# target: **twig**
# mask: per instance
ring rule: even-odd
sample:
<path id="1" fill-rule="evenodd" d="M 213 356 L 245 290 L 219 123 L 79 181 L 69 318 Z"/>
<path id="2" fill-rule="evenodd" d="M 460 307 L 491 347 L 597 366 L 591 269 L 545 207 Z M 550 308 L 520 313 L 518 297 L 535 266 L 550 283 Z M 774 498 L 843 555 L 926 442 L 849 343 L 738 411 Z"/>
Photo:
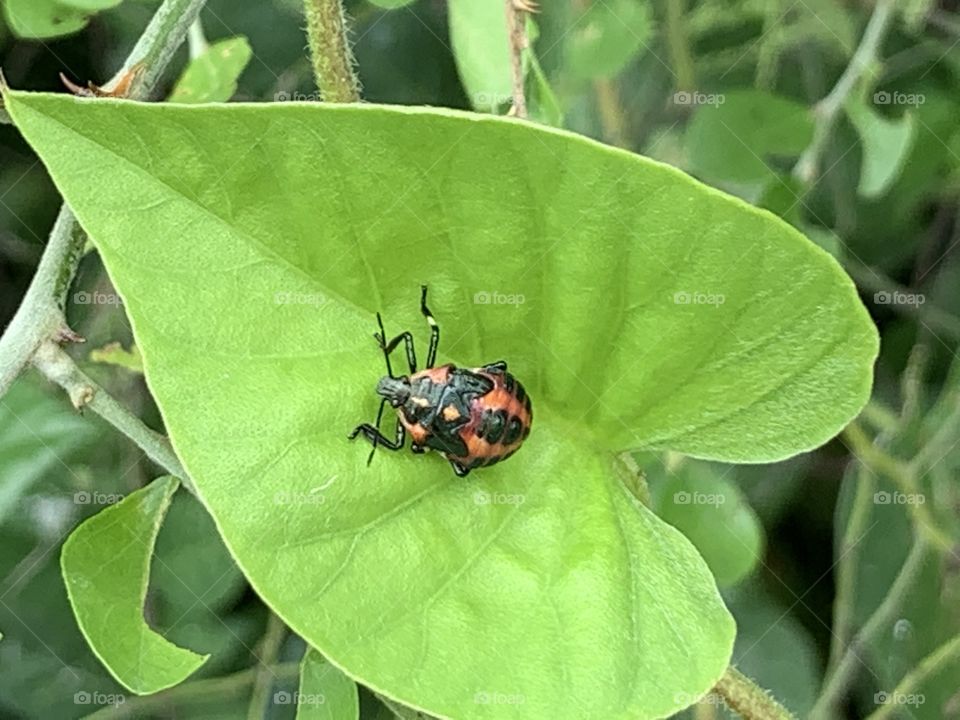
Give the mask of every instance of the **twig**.
<path id="1" fill-rule="evenodd" d="M 831 718 L 836 716 L 836 706 L 842 699 L 844 693 L 855 677 L 855 673 L 861 661 L 860 655 L 877 637 L 883 630 L 894 622 L 904 603 L 908 592 L 914 587 L 927 555 L 929 547 L 923 539 L 918 536 L 891 587 L 881 603 L 871 615 L 846 649 L 834 672 L 829 675 L 825 686 L 811 711 L 810 718 L 814 720 L 821 718 Z"/>
<path id="2" fill-rule="evenodd" d="M 827 676 L 833 673 L 842 660 L 845 652 L 849 653 L 848 643 L 853 631 L 853 619 L 856 599 L 857 581 L 857 569 L 860 559 L 859 542 L 867 531 L 867 526 L 873 506 L 876 481 L 871 468 L 862 463 L 857 470 L 855 493 L 849 517 L 837 555 L 837 584 L 835 600 L 830 655 L 827 667 Z"/>
<path id="3" fill-rule="evenodd" d="M 859 460 L 866 463 L 892 480 L 905 495 L 917 496 L 921 495 L 913 465 L 896 459 L 874 444 L 854 420 L 842 433 L 850 445 L 853 455 Z M 956 555 L 955 543 L 949 534 L 939 526 L 924 502 L 909 502 L 907 508 L 916 529 L 932 545 L 945 554 Z"/>
<path id="4" fill-rule="evenodd" d="M 913 303 L 897 303 L 888 305 L 890 309 L 905 315 L 921 318 L 935 330 L 939 330 L 953 339 L 960 339 L 960 318 L 933 305 Z M 891 298 L 897 295 L 919 295 L 908 288 L 897 283 L 875 268 L 865 266 L 858 262 L 850 261 L 843 266 L 860 287 L 870 292 L 885 293 Z"/>
<path id="5" fill-rule="evenodd" d="M 897 699 L 908 695 L 925 681 L 953 661 L 960 659 L 960 634 L 940 646 L 921 661 L 916 668 L 906 675 L 891 693 L 885 693 L 891 701 L 883 705 L 877 710 L 868 716 L 866 720 L 883 720 L 895 712 L 900 706 Z"/>
<path id="6" fill-rule="evenodd" d="M 666 39 L 671 60 L 671 64 L 676 80 L 676 89 L 680 91 L 691 91 L 695 89 L 695 66 L 688 39 L 683 16 L 685 10 L 683 0 L 667 0 L 666 13 Z"/>
<path id="7" fill-rule="evenodd" d="M 44 341 L 61 333 L 66 327 L 64 312 L 67 293 L 83 252 L 86 237 L 68 206 L 63 204 L 34 277 L 20 306 L 0 340 L 0 398 L 4 395 L 22 370 L 30 363 L 31 357 Z M 120 70 L 106 87 L 116 85 L 138 67 L 143 68 L 131 84 L 128 95 L 135 99 L 146 99 L 178 47 L 182 44 L 189 26 L 196 18 L 206 0 L 164 0 Z"/>
<path id="8" fill-rule="evenodd" d="M 103 708 L 85 717 L 84 720 L 121 720 L 146 717 L 163 710 L 174 704 L 196 701 L 206 701 L 218 697 L 232 699 L 255 681 L 258 668 L 249 668 L 230 675 L 184 683 L 152 695 L 126 697 L 123 704 Z M 271 671 L 277 679 L 288 680 L 296 678 L 299 672 L 299 663 L 282 663 L 272 667 Z"/>
<path id="9" fill-rule="evenodd" d="M 728 706 L 740 715 L 745 720 L 793 720 L 794 716 L 778 702 L 758 686 L 750 679 L 731 666 L 716 685 L 714 691 L 721 695 Z"/>
<path id="10" fill-rule="evenodd" d="M 629 149 L 629 143 L 627 139 L 627 135 L 619 89 L 614 79 L 599 78 L 593 81 L 593 88 L 597 98 L 599 115 L 605 139 L 611 144 L 622 148 Z"/>
<path id="11" fill-rule="evenodd" d="M 150 429 L 135 415 L 121 405 L 108 393 L 82 372 L 67 353 L 57 343 L 48 340 L 42 344 L 33 357 L 33 364 L 45 377 L 65 390 L 78 411 L 89 408 L 138 445 L 150 459 L 169 473 L 179 478 L 187 489 L 195 495 L 195 489 L 166 437 Z"/>
<path id="12" fill-rule="evenodd" d="M 860 80 L 879 60 L 880 47 L 894 15 L 897 0 L 877 0 L 861 41 L 845 70 L 830 93 L 816 105 L 814 135 L 812 142 L 804 152 L 794 168 L 794 176 L 806 183 L 811 183 L 817 176 L 820 157 L 824 151 L 846 101 Z"/>
<path id="13" fill-rule="evenodd" d="M 316 84 L 324 101 L 338 103 L 359 102 L 359 84 L 354 71 L 355 62 L 348 41 L 348 23 L 346 13 L 340 0 L 303 0 L 307 22 L 307 34 L 313 65 Z"/>
<path id="14" fill-rule="evenodd" d="M 277 676 L 271 669 L 277 658 L 287 634 L 287 628 L 281 619 L 275 614 L 271 612 L 268 617 L 266 630 L 259 645 L 257 654 L 259 662 L 253 687 L 248 712 L 248 720 L 259 720 L 267 715 L 267 707 L 270 691 Z"/>
<path id="15" fill-rule="evenodd" d="M 519 118 L 528 118 L 525 94 L 525 83 L 522 58 L 528 43 L 525 28 L 525 20 L 522 3 L 517 0 L 505 0 L 505 12 L 510 48 L 512 79 L 512 92 L 513 104 L 510 114 Z"/>

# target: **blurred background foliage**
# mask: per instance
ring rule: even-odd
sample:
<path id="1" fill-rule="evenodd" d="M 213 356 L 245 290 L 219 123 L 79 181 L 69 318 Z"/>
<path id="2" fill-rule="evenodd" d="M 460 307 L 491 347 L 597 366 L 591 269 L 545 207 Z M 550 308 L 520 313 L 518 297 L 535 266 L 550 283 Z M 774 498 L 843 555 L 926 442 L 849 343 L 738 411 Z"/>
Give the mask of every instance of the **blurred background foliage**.
<path id="1" fill-rule="evenodd" d="M 883 337 L 873 400 L 853 432 L 812 452 L 771 466 L 724 466 L 672 456 L 636 456 L 652 507 L 699 545 L 740 625 L 734 661 L 803 718 L 810 714 L 837 649 L 886 599 L 917 538 L 938 533 L 943 542 L 918 558 L 887 624 L 860 646 L 836 716 L 862 718 L 878 710 L 876 692 L 891 689 L 942 642 L 960 631 L 960 432 L 960 282 L 958 204 L 960 161 L 960 24 L 954 0 L 903 0 L 899 3 L 822 0 L 572 0 L 546 3 L 527 21 L 526 88 L 532 120 L 578 132 L 673 165 L 780 216 L 836 257 L 855 279 Z M 280 665 L 297 660 L 305 648 L 299 638 L 269 632 L 270 614 L 247 586 L 198 501 L 180 492 L 159 536 L 147 607 L 148 621 L 176 643 L 213 653 L 195 680 L 142 703 L 100 708 L 77 700 L 77 693 L 121 693 L 83 640 L 69 609 L 57 561 L 65 534 L 81 520 L 157 475 L 139 450 L 93 417 L 77 415 L 61 392 L 28 373 L 0 405 L 0 718 L 246 716 L 255 657 L 267 644 Z M 347 0 L 355 53 L 365 101 L 443 106 L 504 114 L 510 107 L 510 60 L 502 3 L 473 0 Z M 163 85 L 174 102 L 315 100 L 300 0 L 211 0 Z M 118 68 L 158 3 L 151 0 L 0 0 L 0 64 L 12 87 L 61 92 L 60 71 L 77 82 L 104 82 Z M 59 205 L 58 196 L 44 170 L 12 126 L 0 124 L 0 324 L 7 324 L 29 282 Z M 158 430 L 162 424 L 138 371 L 139 361 L 121 307 L 94 299 L 112 290 L 95 253 L 82 261 L 67 318 L 88 343 L 72 350 L 86 371 Z M 960 718 L 960 663 L 955 658 L 913 689 L 925 702 L 897 707 L 894 717 Z M 823 100 L 849 66 L 857 71 L 809 173 L 799 161 L 825 125 Z M 885 8 L 890 14 L 885 36 L 864 64 L 858 50 L 869 20 Z M 387 718 L 394 714 L 364 690 L 361 716 Z M 914 476 L 883 471 L 891 457 L 916 462 Z M 708 719 L 728 713 L 708 698 L 689 714 Z M 293 707 L 268 701 L 267 717 L 293 717 Z M 892 500 L 911 490 L 924 497 L 923 506 Z M 273 691 L 296 682 L 288 672 Z"/>

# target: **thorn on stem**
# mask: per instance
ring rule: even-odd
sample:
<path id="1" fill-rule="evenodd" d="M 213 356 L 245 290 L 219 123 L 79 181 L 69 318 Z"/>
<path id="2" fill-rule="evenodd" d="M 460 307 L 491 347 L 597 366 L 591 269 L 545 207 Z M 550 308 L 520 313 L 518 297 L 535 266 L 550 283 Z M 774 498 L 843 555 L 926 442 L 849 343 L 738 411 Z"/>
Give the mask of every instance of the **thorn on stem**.
<path id="1" fill-rule="evenodd" d="M 63 344 L 68 342 L 73 343 L 82 343 L 87 342 L 85 338 L 74 331 L 71 328 L 64 324 L 55 331 L 53 338 L 58 344 Z"/>

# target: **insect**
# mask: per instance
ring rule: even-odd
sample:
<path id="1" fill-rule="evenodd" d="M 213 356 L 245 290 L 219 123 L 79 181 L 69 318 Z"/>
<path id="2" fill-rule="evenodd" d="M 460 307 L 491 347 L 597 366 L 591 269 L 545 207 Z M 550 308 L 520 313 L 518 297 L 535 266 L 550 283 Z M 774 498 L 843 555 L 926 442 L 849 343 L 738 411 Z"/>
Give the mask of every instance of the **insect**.
<path id="1" fill-rule="evenodd" d="M 426 303 L 427 287 L 422 285 L 420 308 L 431 330 L 430 340 L 425 370 L 418 371 L 413 338 L 408 330 L 387 342 L 382 317 L 376 314 L 380 331 L 374 335 L 386 361 L 387 375 L 378 382 L 375 392 L 382 397 L 375 424 L 359 424 L 348 436 L 351 440 L 362 434 L 373 445 L 368 460 L 369 465 L 378 446 L 397 451 L 403 447 L 407 432 L 412 437 L 411 450 L 419 455 L 430 449 L 440 452 L 450 463 L 457 476 L 464 478 L 471 470 L 492 465 L 513 455 L 530 433 L 532 418 L 531 402 L 522 384 L 509 373 L 505 360 L 466 370 L 449 364 L 434 367 L 441 332 Z M 386 403 L 397 411 L 396 435 L 393 441 L 384 436 L 379 428 Z M 403 342 L 410 375 L 394 376 L 389 356 Z"/>

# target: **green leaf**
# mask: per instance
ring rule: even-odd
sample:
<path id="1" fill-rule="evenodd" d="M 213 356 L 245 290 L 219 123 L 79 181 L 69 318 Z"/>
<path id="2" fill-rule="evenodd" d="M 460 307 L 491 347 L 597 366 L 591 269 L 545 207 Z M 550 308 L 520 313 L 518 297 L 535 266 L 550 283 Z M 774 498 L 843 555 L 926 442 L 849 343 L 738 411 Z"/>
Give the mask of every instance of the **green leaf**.
<path id="1" fill-rule="evenodd" d="M 58 37 L 76 32 L 87 26 L 91 12 L 86 12 L 54 0 L 4 0 L 3 5 L 4 14 L 10 28 L 16 36 L 23 38 L 41 39 Z"/>
<path id="2" fill-rule="evenodd" d="M 610 77 L 617 75 L 649 42 L 652 34 L 652 18 L 649 4 L 641 0 L 596 0 L 585 13 L 579 13 L 576 23 L 567 35 L 565 65 L 574 75 L 585 78 Z"/>
<path id="3" fill-rule="evenodd" d="M 94 362 L 117 366 L 138 373 L 143 373 L 142 358 L 136 345 L 131 345 L 130 350 L 125 350 L 119 342 L 112 342 L 102 347 L 91 350 L 89 359 Z"/>
<path id="4" fill-rule="evenodd" d="M 401 8 L 411 4 L 415 1 L 413 0 L 370 0 L 371 3 L 375 5 L 389 10 Z"/>
<path id="5" fill-rule="evenodd" d="M 79 10 L 93 13 L 112 8 L 121 4 L 124 0 L 58 0 L 58 3 L 64 6 L 75 8 Z"/>
<path id="6" fill-rule="evenodd" d="M 192 104 L 228 101 L 236 91 L 238 79 L 252 57 L 252 50 L 246 38 L 239 36 L 217 42 L 211 45 L 201 54 L 190 62 L 171 93 L 168 101 L 174 103 Z"/>
<path id="7" fill-rule="evenodd" d="M 300 687 L 297 697 L 297 720 L 356 720 L 359 716 L 359 704 L 357 686 L 352 680 L 324 659 L 322 655 L 309 647 L 301 663 Z"/>
<path id="8" fill-rule="evenodd" d="M 152 553 L 157 533 L 178 481 L 170 476 L 160 478 L 82 523 L 74 530 L 62 548 L 61 567 L 68 594 L 77 622 L 94 651 L 109 671 L 124 687 L 138 694 L 150 694 L 179 683 L 202 665 L 206 657 L 172 644 L 152 630 L 145 622 L 143 612 Z"/>
<path id="9" fill-rule="evenodd" d="M 862 142 L 862 162 L 858 193 L 867 198 L 876 198 L 882 196 L 898 178 L 912 149 L 916 133 L 913 113 L 906 112 L 899 120 L 887 119 L 868 106 L 861 100 L 849 101 L 845 108 L 848 116 L 859 134 Z M 878 93 L 879 97 L 890 93 Z"/>
<path id="10" fill-rule="evenodd" d="M 756 515 L 736 486 L 725 477 L 728 471 L 718 471 L 706 463 L 686 462 L 669 473 L 658 459 L 645 465 L 653 508 L 661 518 L 683 532 L 694 544 L 703 556 L 721 587 L 736 584 L 753 570 L 762 556 L 763 530 Z"/>
<path id="11" fill-rule="evenodd" d="M 455 60 L 462 83 L 473 108 L 480 111 L 493 113 L 512 99 L 512 76 L 510 50 L 504 4 L 498 1 L 482 0 L 451 0 L 448 4 L 450 38 Z"/>
<path id="12" fill-rule="evenodd" d="M 758 91 L 745 90 L 712 96 L 699 93 L 676 93 L 674 102 L 680 104 L 696 104 L 696 110 L 687 129 L 686 138 L 690 168 L 694 173 L 710 179 L 740 182 L 766 181 L 776 174 L 775 159 L 797 158 L 812 140 L 813 122 L 809 109 L 790 99 Z"/>
<path id="13" fill-rule="evenodd" d="M 859 411 L 869 392 L 877 336 L 852 284 L 832 259 L 776 218 L 700 185 L 680 172 L 564 132 L 511 120 L 437 110 L 291 103 L 188 108 L 8 92 L 9 109 L 97 245 L 129 313 L 150 383 L 176 448 L 238 563 L 259 593 L 286 623 L 351 676 L 400 702 L 446 716 L 651 718 L 667 715 L 712 686 L 728 664 L 734 629 L 705 563 L 685 538 L 637 503 L 617 480 L 613 456 L 627 448 L 653 446 L 730 460 L 774 460 L 823 443 Z M 472 365 L 505 357 L 531 392 L 537 418 L 527 445 L 514 459 L 461 481 L 440 458 L 381 452 L 369 468 L 367 447 L 345 440 L 351 427 L 374 416 L 382 358 L 371 338 L 374 311 L 382 309 L 390 333 L 423 326 L 416 300 L 421 281 L 431 287 L 431 305 L 444 328 L 443 358 Z"/>

